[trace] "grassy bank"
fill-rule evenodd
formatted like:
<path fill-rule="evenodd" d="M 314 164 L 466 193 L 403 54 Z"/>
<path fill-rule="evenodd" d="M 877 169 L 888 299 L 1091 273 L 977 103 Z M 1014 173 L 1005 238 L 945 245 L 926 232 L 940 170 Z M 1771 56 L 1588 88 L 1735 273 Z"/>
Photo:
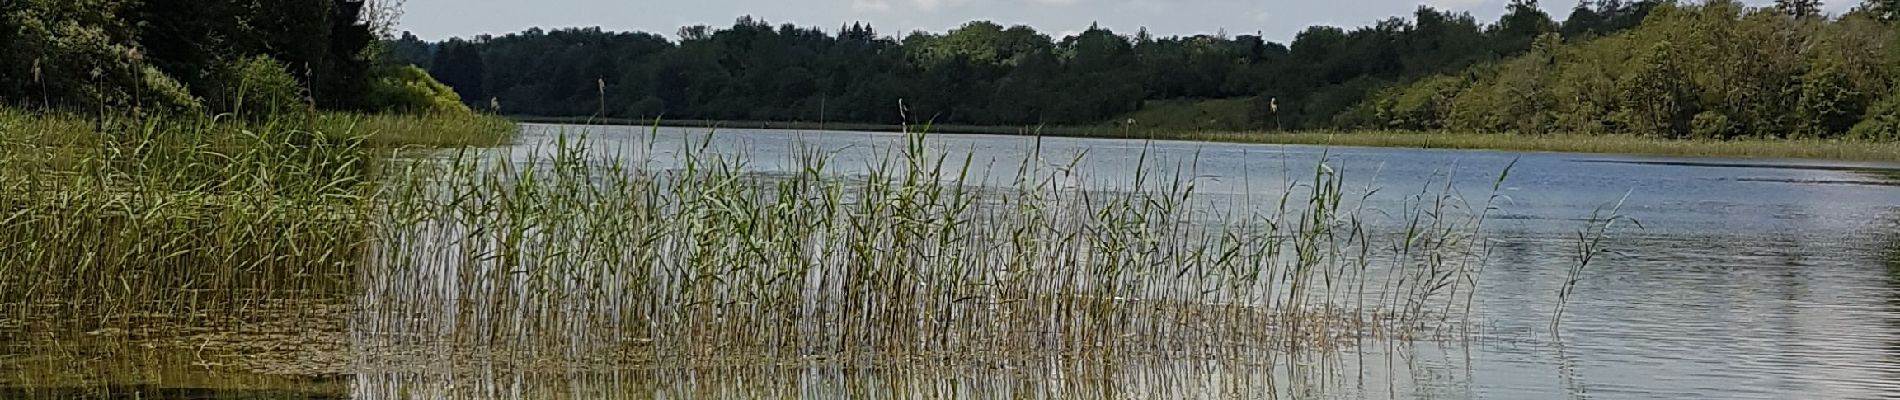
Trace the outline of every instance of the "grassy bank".
<path fill-rule="evenodd" d="M 1677 140 L 1617 135 L 1522 135 L 1431 132 L 1368 131 L 1364 132 L 1313 132 L 1291 133 L 1261 132 L 1213 132 L 1158 135 L 1170 139 L 1249 143 L 1445 149 L 1476 149 L 1522 151 L 1657 155 L 1701 157 L 1773 158 L 1823 159 L 1858 161 L 1900 161 L 1900 143 L 1835 140 L 1770 140 L 1766 139 L 1718 140 Z"/>
<path fill-rule="evenodd" d="M 654 126 L 699 128 L 748 129 L 820 130 L 875 132 L 904 132 L 908 126 L 893 124 L 823 122 L 784 121 L 726 121 L 704 120 L 660 120 L 613 118 L 510 116 L 513 120 L 526 123 L 583 125 L 632 126 Z M 949 134 L 1032 135 L 1071 137 L 1125 137 L 1124 132 L 1109 128 L 1081 126 L 996 126 L 974 125 L 932 125 L 928 126 L 930 132 Z M 907 128 L 921 129 L 924 125 L 915 125 Z"/>
<path fill-rule="evenodd" d="M 1116 138 L 1202 141 L 1240 143 L 1405 148 L 1494 150 L 1711 157 L 1820 159 L 1855 161 L 1900 161 L 1900 142 L 1871 142 L 1847 140 L 1787 139 L 1683 140 L 1621 135 L 1532 135 L 1391 131 L 1339 131 L 1283 132 L 1211 130 L 1145 126 L 1139 121 L 1134 129 L 1104 126 L 1055 126 L 1033 127 L 948 125 L 929 125 L 930 132 L 950 134 L 1038 135 L 1056 137 Z M 899 125 L 839 123 L 677 120 L 657 121 L 660 126 L 706 128 L 864 131 L 877 132 L 902 132 L 906 127 Z M 521 122 L 588 125 L 655 125 L 656 121 L 619 119 L 511 117 Z"/>
<path fill-rule="evenodd" d="M 0 107 L 0 140 L 58 147 L 99 147 L 121 142 L 164 137 L 212 142 L 243 136 L 254 136 L 264 132 L 290 133 L 333 141 L 356 141 L 355 145 L 367 148 L 382 148 L 492 146 L 507 144 L 514 139 L 518 129 L 513 121 L 496 116 L 467 114 L 408 115 L 396 114 L 321 113 L 304 117 L 253 121 L 224 117 L 183 116 L 139 119 L 120 117 L 95 117 L 67 114 L 32 112 Z"/>
<path fill-rule="evenodd" d="M 32 320 L 34 315 L 85 316 L 69 320 L 84 322 L 149 315 L 209 316 L 206 311 L 252 309 L 271 298 L 266 294 L 334 292 L 349 283 L 348 268 L 364 255 L 364 241 L 372 229 L 365 217 L 391 149 L 500 145 L 512 140 L 517 125 L 504 119 L 471 115 L 400 116 L 331 113 L 260 121 L 193 116 L 138 118 L 101 118 L 0 109 L 0 219 L 0 309 L 0 319 Z"/>

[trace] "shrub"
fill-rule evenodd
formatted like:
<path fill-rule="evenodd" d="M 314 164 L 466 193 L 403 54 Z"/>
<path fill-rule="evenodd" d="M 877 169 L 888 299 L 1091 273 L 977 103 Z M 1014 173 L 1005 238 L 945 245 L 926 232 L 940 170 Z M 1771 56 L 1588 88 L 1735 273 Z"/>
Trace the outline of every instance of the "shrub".
<path fill-rule="evenodd" d="M 1824 61 L 1803 77 L 1800 89 L 1800 96 L 1796 105 L 1796 114 L 1800 123 L 1797 134 L 1805 137 L 1835 137 L 1849 130 L 1866 108 L 1864 94 L 1857 90 L 1842 70 L 1832 62 Z"/>
<path fill-rule="evenodd" d="M 315 111 L 301 83 L 290 74 L 282 63 L 273 58 L 259 55 L 227 66 L 223 74 L 222 91 L 223 101 L 219 111 L 229 112 L 249 119 L 267 119 L 281 117 L 306 116 Z"/>
<path fill-rule="evenodd" d="M 374 72 L 374 80 L 371 90 L 370 106 L 380 111 L 419 114 L 454 113 L 469 113 L 470 109 L 463 103 L 459 95 L 450 87 L 436 80 L 425 71 L 412 65 L 378 67 Z"/>
<path fill-rule="evenodd" d="M 173 114 L 192 113 L 202 112 L 203 107 L 199 99 L 192 95 L 186 86 L 155 68 L 150 66 L 144 66 L 141 71 L 140 95 L 138 97 L 138 105 L 139 111 Z"/>
<path fill-rule="evenodd" d="M 1711 139 L 1725 139 L 1735 136 L 1737 127 L 1727 115 L 1715 111 L 1705 111 L 1694 116 L 1691 125 L 1691 132 L 1694 138 Z"/>
<path fill-rule="evenodd" d="M 1440 75 L 1426 79 L 1411 85 L 1382 91 L 1377 103 L 1377 111 L 1386 128 L 1425 130 L 1444 128 L 1450 113 L 1452 100 L 1465 90 L 1468 84 L 1467 80 L 1457 77 Z"/>
<path fill-rule="evenodd" d="M 1847 133 L 1850 138 L 1863 140 L 1886 141 L 1900 140 L 1900 96 L 1891 96 L 1868 109 L 1864 118 Z"/>

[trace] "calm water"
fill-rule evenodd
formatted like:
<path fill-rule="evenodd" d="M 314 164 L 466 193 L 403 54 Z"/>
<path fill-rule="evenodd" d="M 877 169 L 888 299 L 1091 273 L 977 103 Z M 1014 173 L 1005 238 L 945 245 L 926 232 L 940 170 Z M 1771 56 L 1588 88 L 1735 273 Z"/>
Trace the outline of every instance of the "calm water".
<path fill-rule="evenodd" d="M 1320 160 L 1348 177 L 1348 186 L 1379 189 L 1353 205 L 1369 211 L 1371 225 L 1393 230 L 1401 219 L 1375 210 L 1398 210 L 1447 184 L 1472 201 L 1483 202 L 1502 171 L 1511 166 L 1485 231 L 1493 246 L 1474 306 L 1477 319 L 1469 336 L 1451 341 L 1369 343 L 1333 354 L 1252 360 L 1019 360 L 981 366 L 934 366 L 924 362 L 909 368 L 848 369 L 818 363 L 736 366 L 721 369 L 596 371 L 561 365 L 527 368 L 470 363 L 450 357 L 416 356 L 320 377 L 245 376 L 265 389 L 204 393 L 175 389 L 220 379 L 215 372 L 130 373 L 155 386 L 98 387 L 76 391 L 0 388 L 0 398 L 43 396 L 107 396 L 107 392 L 242 398 L 650 398 L 865 397 L 932 398 L 1761 398 L 1900 398 L 1900 185 L 1897 164 L 1666 158 L 1575 154 L 1383 149 L 1112 140 L 947 135 L 930 138 L 931 149 L 953 160 L 970 159 L 972 182 L 1007 188 L 1025 165 L 1070 190 L 1125 188 L 1140 175 L 1193 183 L 1209 217 L 1271 208 L 1289 182 L 1310 179 Z M 878 133 L 722 130 L 711 139 L 716 152 L 748 155 L 748 168 L 767 174 L 788 172 L 800 155 L 822 154 L 839 174 L 861 173 L 902 148 L 904 136 Z M 522 159 L 554 145 L 557 133 L 588 131 L 592 151 L 665 167 L 700 130 L 530 125 L 520 145 L 505 150 Z M 1621 213 L 1641 223 L 1615 232 L 1612 253 L 1590 267 L 1556 336 L 1548 329 L 1553 308 L 1586 218 L 1623 200 Z M 193 364 L 192 355 L 132 356 L 126 354 L 93 354 L 73 370 L 104 365 L 138 372 L 140 364 Z M 290 351 L 290 359 L 321 356 Z"/>

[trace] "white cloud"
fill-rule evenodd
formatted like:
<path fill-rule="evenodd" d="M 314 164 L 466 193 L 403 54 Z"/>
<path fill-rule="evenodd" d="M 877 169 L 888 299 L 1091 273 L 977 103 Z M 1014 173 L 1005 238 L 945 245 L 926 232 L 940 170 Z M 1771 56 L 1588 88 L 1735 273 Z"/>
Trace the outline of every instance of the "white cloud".
<path fill-rule="evenodd" d="M 1028 0 L 1031 2 L 1044 5 L 1053 6 L 1069 6 L 1079 4 L 1082 0 Z"/>
<path fill-rule="evenodd" d="M 1440 9 L 1467 9 L 1484 4 L 1489 2 L 1486 0 L 1425 0 L 1420 3 Z"/>
<path fill-rule="evenodd" d="M 891 7 L 887 0 L 852 0 L 851 7 L 852 11 L 861 13 L 872 12 L 876 12 L 880 13 L 890 11 Z"/>

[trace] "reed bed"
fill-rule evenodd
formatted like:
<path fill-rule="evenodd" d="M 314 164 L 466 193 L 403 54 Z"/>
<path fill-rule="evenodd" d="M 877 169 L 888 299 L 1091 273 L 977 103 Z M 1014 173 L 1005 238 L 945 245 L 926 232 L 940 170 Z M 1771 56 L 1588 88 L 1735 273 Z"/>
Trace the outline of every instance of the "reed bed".
<path fill-rule="evenodd" d="M 1414 338 L 1465 324 L 1487 246 L 1478 236 L 1491 202 L 1464 202 L 1449 185 L 1423 189 L 1405 209 L 1383 213 L 1403 219 L 1399 232 L 1374 233 L 1364 227 L 1369 211 L 1347 207 L 1373 190 L 1348 188 L 1346 176 L 1325 164 L 1279 189 L 1277 209 L 1236 212 L 1211 209 L 1197 200 L 1191 170 L 1154 167 L 1123 189 L 1084 190 L 1063 186 L 1076 173 L 1024 162 L 1012 188 L 973 186 L 969 159 L 950 159 L 933 152 L 923 134 L 911 134 L 864 175 L 835 174 L 825 152 L 803 152 L 793 174 L 749 174 L 747 157 L 706 152 L 710 137 L 673 149 L 616 149 L 622 156 L 596 157 L 581 134 L 523 159 L 470 153 L 407 164 L 376 196 L 372 250 L 356 281 L 363 295 L 353 334 L 362 347 L 385 347 L 394 343 L 494 351 L 544 360 L 608 354 L 660 364 L 739 365 L 796 360 L 848 363 L 953 363 L 1025 357 L 1217 357 L 1271 350 L 1338 348 L 1366 338 Z M 678 153 L 678 163 L 659 164 L 640 154 Z"/>
<path fill-rule="evenodd" d="M 358 139 L 332 139 L 327 135 L 273 126 L 260 131 L 207 121 L 152 121 L 100 126 L 121 128 L 90 135 L 23 129 L 10 131 L 0 142 L 0 305 L 0 319 L 41 320 L 96 327 L 113 318 L 129 324 L 133 318 L 161 316 L 189 319 L 209 317 L 211 311 L 241 310 L 283 294 L 340 290 L 350 283 L 346 269 L 359 259 L 368 226 L 362 219 L 371 160 Z M 66 136 L 56 143 L 42 136 Z"/>
<path fill-rule="evenodd" d="M 443 360 L 473 360 L 516 368 L 749 365 L 789 362 L 964 365 L 1015 359 L 1185 358 L 1224 359 L 1346 347 L 1369 338 L 1409 339 L 1444 334 L 1467 323 L 1488 247 L 1480 235 L 1492 201 L 1467 202 L 1448 184 L 1422 187 L 1401 210 L 1359 210 L 1375 186 L 1360 187 L 1324 162 L 1271 190 L 1278 205 L 1261 209 L 1219 207 L 1197 196 L 1193 167 L 1141 158 L 1142 175 L 1122 188 L 1066 187 L 1085 173 L 1024 161 L 1012 185 L 984 186 L 971 176 L 972 158 L 949 159 L 914 132 L 865 173 L 844 174 L 824 151 L 801 151 L 795 173 L 754 174 L 746 156 L 714 153 L 709 136 L 670 150 L 649 143 L 606 157 L 579 134 L 528 156 L 474 149 L 431 155 L 378 153 L 366 135 L 303 130 L 296 124 L 238 124 L 216 121 L 139 121 L 55 141 L 52 123 L 8 125 L 0 146 L 0 343 L 31 335 L 134 338 L 163 347 L 245 353 L 244 332 L 281 336 L 285 324 L 311 320 L 308 342 L 338 344 L 347 355 L 313 371 L 394 370 Z M 1397 218 L 1397 231 L 1368 229 L 1368 218 Z"/>

